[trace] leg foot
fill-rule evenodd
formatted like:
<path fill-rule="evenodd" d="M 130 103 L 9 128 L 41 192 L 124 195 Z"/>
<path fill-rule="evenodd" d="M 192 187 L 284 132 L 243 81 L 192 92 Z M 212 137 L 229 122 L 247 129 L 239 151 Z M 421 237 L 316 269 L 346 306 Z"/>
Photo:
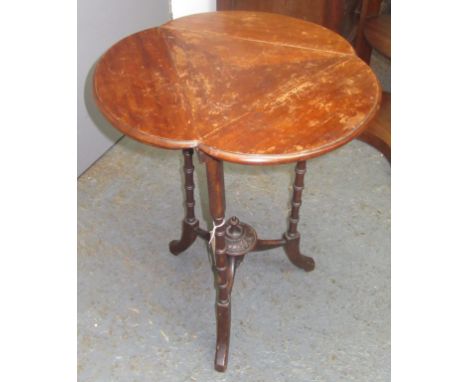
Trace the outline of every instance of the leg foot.
<path fill-rule="evenodd" d="M 187 249 L 195 240 L 197 236 L 197 230 L 199 226 L 199 221 L 195 218 L 194 205 L 195 207 L 194 192 L 194 176 L 193 178 L 194 168 L 192 159 L 193 153 L 193 149 L 183 149 L 184 161 L 185 185 L 185 198 L 186 216 L 184 220 L 183 220 L 182 235 L 180 240 L 174 240 L 169 243 L 169 249 L 172 254 L 177 255 Z"/>
<path fill-rule="evenodd" d="M 193 221 L 195 222 L 190 223 L 185 220 L 184 219 L 183 223 L 181 239 L 179 240 L 174 240 L 169 243 L 169 250 L 173 255 L 177 255 L 186 250 L 196 240 L 197 236 L 196 228 L 197 229 L 199 225 L 198 220 Z"/>
<path fill-rule="evenodd" d="M 212 247 L 215 263 L 215 279 L 217 287 L 216 305 L 216 348 L 214 366 L 217 371 L 224 372 L 227 368 L 229 348 L 231 313 L 230 299 L 235 270 L 236 261 L 234 257 L 227 255 L 226 234 L 226 225 L 224 221 L 225 211 L 224 179 L 223 172 L 223 162 L 217 160 L 206 155 L 206 163 L 208 187 L 210 210 L 213 221 L 213 227 L 216 227 Z"/>
<path fill-rule="evenodd" d="M 288 230 L 284 237 L 285 242 L 284 249 L 290 261 L 298 267 L 306 271 L 312 271 L 316 264 L 312 258 L 302 255 L 299 248 L 300 240 L 300 235 L 297 229 L 299 218 L 299 209 L 301 205 L 302 192 L 304 188 L 304 177 L 306 170 L 306 161 L 302 161 L 297 163 L 295 170 L 296 174 L 293 189 L 292 206 Z"/>
<path fill-rule="evenodd" d="M 286 254 L 291 262 L 296 266 L 308 272 L 313 270 L 315 267 L 315 263 L 313 258 L 305 256 L 300 253 L 300 239 L 299 235 L 293 238 L 288 237 L 288 234 L 285 234 L 284 237 L 286 241 L 284 248 Z"/>
<path fill-rule="evenodd" d="M 224 372 L 227 368 L 229 348 L 231 317 L 231 293 L 234 281 L 236 270 L 242 261 L 244 256 L 228 256 L 228 266 L 226 270 L 226 283 L 219 286 L 218 297 L 216 303 L 217 338 L 216 339 L 215 368 L 217 371 Z"/>
<path fill-rule="evenodd" d="M 227 369 L 229 348 L 230 330 L 231 313 L 230 302 L 223 304 L 217 301 L 216 306 L 217 334 L 216 343 L 215 362 L 214 366 L 216 371 L 223 372 Z"/>

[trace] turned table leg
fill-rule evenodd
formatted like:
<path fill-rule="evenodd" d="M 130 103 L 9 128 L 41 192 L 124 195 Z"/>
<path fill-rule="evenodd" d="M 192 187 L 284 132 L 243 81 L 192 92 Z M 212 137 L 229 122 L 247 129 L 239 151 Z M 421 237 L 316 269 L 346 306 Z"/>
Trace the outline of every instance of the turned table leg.
<path fill-rule="evenodd" d="M 231 313 L 230 298 L 235 270 L 236 259 L 227 255 L 227 247 L 225 237 L 226 232 L 225 215 L 225 200 L 224 185 L 223 162 L 207 156 L 205 161 L 206 165 L 210 211 L 213 220 L 214 228 L 214 243 L 213 248 L 215 268 L 215 279 L 217 287 L 216 308 L 217 333 L 216 342 L 215 367 L 216 371 L 225 371 L 227 367 L 229 347 Z"/>
<path fill-rule="evenodd" d="M 176 255 L 188 248 L 198 236 L 209 242 L 214 260 L 214 270 L 216 289 L 216 341 L 215 370 L 223 372 L 227 369 L 230 337 L 231 315 L 231 295 L 236 269 L 246 254 L 250 252 L 267 250 L 279 247 L 283 247 L 290 261 L 299 268 L 309 271 L 314 270 L 314 260 L 301 254 L 299 249 L 300 235 L 297 229 L 306 165 L 305 161 L 298 162 L 295 170 L 296 174 L 293 189 L 292 206 L 288 229 L 281 240 L 259 240 L 254 230 L 250 225 L 240 222 L 237 217 L 231 217 L 226 223 L 225 218 L 225 196 L 223 162 L 204 154 L 200 154 L 202 160 L 206 165 L 210 212 L 213 222 L 213 228 L 212 233 L 199 228 L 199 221 L 195 218 L 194 207 L 194 182 L 193 178 L 194 168 L 192 160 L 193 149 L 183 149 L 186 198 L 186 215 L 183 222 L 183 229 L 181 239 L 172 241 L 170 245 L 171 252 Z"/>
<path fill-rule="evenodd" d="M 194 195 L 194 168 L 192 159 L 193 149 L 183 149 L 184 162 L 185 184 L 185 197 L 186 215 L 183 221 L 181 239 L 171 241 L 169 245 L 170 252 L 176 256 L 188 248 L 197 238 L 197 231 L 199 227 L 199 222 L 195 217 L 195 213 L 194 208 L 195 204 Z"/>
<path fill-rule="evenodd" d="M 305 256 L 300 253 L 300 235 L 297 229 L 299 218 L 299 210 L 301 203 L 302 192 L 304 188 L 304 178 L 306 170 L 306 161 L 298 161 L 295 170 L 295 179 L 293 187 L 293 192 L 291 214 L 290 214 L 288 231 L 284 235 L 285 242 L 284 249 L 290 261 L 298 267 L 306 271 L 312 271 L 316 264 L 312 258 Z"/>

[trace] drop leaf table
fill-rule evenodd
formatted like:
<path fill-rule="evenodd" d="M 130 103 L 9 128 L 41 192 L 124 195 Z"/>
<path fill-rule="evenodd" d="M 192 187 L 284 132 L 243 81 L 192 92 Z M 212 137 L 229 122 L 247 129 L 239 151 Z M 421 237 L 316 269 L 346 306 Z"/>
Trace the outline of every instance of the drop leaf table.
<path fill-rule="evenodd" d="M 217 334 L 216 339 L 215 370 L 226 371 L 229 351 L 231 294 L 236 269 L 247 253 L 281 247 L 294 265 L 306 271 L 314 270 L 314 259 L 300 254 L 300 235 L 297 228 L 307 159 L 324 154 L 349 142 L 364 130 L 378 110 L 381 96 L 380 84 L 367 64 L 357 57 L 349 43 L 337 34 L 316 24 L 276 14 L 230 11 L 193 15 L 171 21 L 157 28 L 148 29 L 129 36 L 116 43 L 101 57 L 95 69 L 94 80 L 95 99 L 104 116 L 121 132 L 144 143 L 168 149 L 182 149 L 184 159 L 186 214 L 183 221 L 181 239 L 170 242 L 169 249 L 175 256 L 184 251 L 199 237 L 209 242 L 214 260 L 214 271 L 217 288 L 216 307 Z M 271 240 L 259 239 L 251 226 L 233 217 L 226 220 L 223 161 L 252 165 L 263 165 L 297 162 L 288 230 L 280 239 Z M 214 226 L 211 231 L 201 229 L 194 212 L 194 169 L 192 157 L 195 150 L 206 167 L 210 210 Z"/>

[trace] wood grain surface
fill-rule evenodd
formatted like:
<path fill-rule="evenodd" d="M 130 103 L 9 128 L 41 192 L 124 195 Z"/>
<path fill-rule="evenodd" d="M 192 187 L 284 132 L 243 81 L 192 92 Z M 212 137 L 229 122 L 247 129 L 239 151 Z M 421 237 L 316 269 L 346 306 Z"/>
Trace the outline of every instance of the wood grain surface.
<path fill-rule="evenodd" d="M 391 94 L 383 91 L 382 97 L 381 108 L 369 126 L 359 137 L 359 139 L 375 147 L 386 157 L 389 162 L 391 162 Z"/>
<path fill-rule="evenodd" d="M 322 25 L 340 34 L 350 40 L 354 29 L 358 21 L 358 14 L 357 10 L 360 0 L 262 0 L 217 0 L 217 11 L 230 10 L 264 12 L 276 13 L 305 20 Z"/>
<path fill-rule="evenodd" d="M 370 18 L 366 21 L 364 29 L 364 35 L 367 40 L 372 48 L 376 49 L 382 54 L 391 59 L 391 15 L 381 15 L 379 16 Z"/>
<path fill-rule="evenodd" d="M 381 96 L 380 84 L 369 67 L 355 55 L 354 50 L 344 38 L 321 26 L 301 20 L 275 14 L 236 11 L 207 13 L 176 19 L 158 28 L 148 29 L 125 38 L 110 48 L 99 60 L 94 74 L 94 88 L 97 104 L 109 121 L 126 135 L 148 144 L 173 149 L 196 148 L 218 159 L 240 163 L 261 164 L 294 162 L 320 155 L 347 143 L 362 132 L 378 110 Z"/>

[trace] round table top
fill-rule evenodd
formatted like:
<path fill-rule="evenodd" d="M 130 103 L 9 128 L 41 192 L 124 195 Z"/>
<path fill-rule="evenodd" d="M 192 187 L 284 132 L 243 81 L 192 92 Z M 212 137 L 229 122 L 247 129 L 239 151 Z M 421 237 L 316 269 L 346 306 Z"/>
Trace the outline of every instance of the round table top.
<path fill-rule="evenodd" d="M 229 11 L 193 15 L 171 21 L 157 28 L 148 29 L 129 36 L 112 46 L 99 60 L 94 75 L 94 89 L 96 102 L 107 119 L 124 134 L 145 143 L 164 148 L 196 148 L 216 158 L 233 162 L 254 164 L 286 163 L 318 156 L 347 143 L 362 132 L 379 108 L 381 90 L 379 82 L 369 67 L 357 57 L 351 45 L 339 35 L 316 24 L 276 14 Z"/>

